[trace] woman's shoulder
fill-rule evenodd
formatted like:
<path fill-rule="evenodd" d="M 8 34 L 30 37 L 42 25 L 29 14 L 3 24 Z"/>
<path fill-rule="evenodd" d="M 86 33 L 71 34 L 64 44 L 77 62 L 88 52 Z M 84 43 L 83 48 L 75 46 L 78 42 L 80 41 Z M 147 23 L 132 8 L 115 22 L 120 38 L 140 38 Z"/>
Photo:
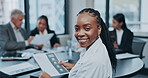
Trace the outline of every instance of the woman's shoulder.
<path fill-rule="evenodd" d="M 133 34 L 133 32 L 129 29 L 127 29 L 123 30 L 129 34 Z"/>
<path fill-rule="evenodd" d="M 39 32 L 37 28 L 33 29 L 31 32 L 31 36 L 36 36 L 34 35 L 39 34 Z"/>
<path fill-rule="evenodd" d="M 55 33 L 55 31 L 53 30 L 47 30 L 48 33 Z"/>

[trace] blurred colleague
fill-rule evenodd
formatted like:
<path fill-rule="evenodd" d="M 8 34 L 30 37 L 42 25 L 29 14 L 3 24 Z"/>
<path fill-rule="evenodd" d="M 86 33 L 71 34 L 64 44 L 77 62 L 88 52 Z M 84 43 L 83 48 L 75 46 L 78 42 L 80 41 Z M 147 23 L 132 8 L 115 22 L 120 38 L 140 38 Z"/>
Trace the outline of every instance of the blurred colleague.
<path fill-rule="evenodd" d="M 113 21 L 112 27 L 113 25 L 114 30 L 110 32 L 110 33 L 113 43 L 116 53 L 127 52 L 132 53 L 132 46 L 133 36 L 133 32 L 132 32 L 127 28 L 125 20 L 125 16 L 121 13 L 119 13 L 113 16 L 113 18 L 112 23 Z"/>
<path fill-rule="evenodd" d="M 44 15 L 43 15 L 39 17 L 37 21 L 37 27 L 33 30 L 31 32 L 30 36 L 35 36 L 37 34 L 42 35 L 49 34 L 53 33 L 54 34 L 52 38 L 50 40 L 49 44 L 48 44 L 50 48 L 50 44 L 52 48 L 53 47 L 59 47 L 60 45 L 59 40 L 56 35 L 54 31 L 49 29 L 48 18 Z M 41 48 L 45 46 L 45 44 L 43 45 L 42 43 L 39 47 L 38 45 L 38 48 Z"/>
<path fill-rule="evenodd" d="M 26 45 L 27 47 L 30 43 L 32 39 L 33 38 L 31 38 L 27 40 L 27 35 L 26 31 L 22 28 L 21 27 L 21 26 L 23 22 L 24 16 L 23 12 L 17 9 L 16 9 L 12 11 L 11 14 L 11 19 L 9 23 L 5 25 L 1 26 L 0 31 L 0 41 L 1 49 L 3 49 L 3 51 L 11 51 L 22 50 L 26 48 Z"/>

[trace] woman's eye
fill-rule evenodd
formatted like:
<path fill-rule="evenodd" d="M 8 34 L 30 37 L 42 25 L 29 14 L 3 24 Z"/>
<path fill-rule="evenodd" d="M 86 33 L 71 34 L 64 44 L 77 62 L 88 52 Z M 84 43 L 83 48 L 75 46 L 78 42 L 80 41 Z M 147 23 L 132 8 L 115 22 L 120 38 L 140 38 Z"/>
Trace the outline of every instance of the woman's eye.
<path fill-rule="evenodd" d="M 77 27 L 75 27 L 75 31 L 78 31 L 80 29 Z"/>
<path fill-rule="evenodd" d="M 90 30 L 90 27 L 86 27 L 85 30 L 88 31 Z"/>

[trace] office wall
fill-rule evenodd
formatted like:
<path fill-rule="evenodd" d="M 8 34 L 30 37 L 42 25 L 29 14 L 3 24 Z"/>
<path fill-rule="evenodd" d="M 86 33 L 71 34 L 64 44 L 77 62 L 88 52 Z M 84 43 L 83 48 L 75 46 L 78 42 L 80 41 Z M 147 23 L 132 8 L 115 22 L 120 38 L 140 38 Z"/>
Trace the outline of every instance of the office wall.
<path fill-rule="evenodd" d="M 69 24 L 68 22 L 69 28 L 69 32 L 70 36 L 73 36 L 74 28 L 74 26 L 76 22 L 76 16 L 78 12 L 84 8 L 89 7 L 93 7 L 93 1 L 95 0 L 69 0 Z"/>

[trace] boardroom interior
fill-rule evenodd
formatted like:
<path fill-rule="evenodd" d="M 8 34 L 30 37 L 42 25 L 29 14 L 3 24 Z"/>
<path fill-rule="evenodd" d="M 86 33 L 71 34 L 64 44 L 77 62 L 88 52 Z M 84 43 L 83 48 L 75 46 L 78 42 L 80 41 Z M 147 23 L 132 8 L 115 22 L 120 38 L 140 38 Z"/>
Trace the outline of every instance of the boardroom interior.
<path fill-rule="evenodd" d="M 10 20 L 10 14 L 13 9 L 18 9 L 24 12 L 25 14 L 25 20 L 23 20 L 23 22 L 22 26 L 27 32 L 28 33 L 36 27 L 37 19 L 38 17 L 42 15 L 46 15 L 48 18 L 49 26 L 51 30 L 54 30 L 58 37 L 62 46 L 68 46 L 69 41 L 72 41 L 74 36 L 74 26 L 76 22 L 76 18 L 77 14 L 81 9 L 88 8 L 93 8 L 97 10 L 101 13 L 101 16 L 105 22 L 107 26 L 109 31 L 113 30 L 112 24 L 112 20 L 113 16 L 117 13 L 123 13 L 125 16 L 126 23 L 128 28 L 132 31 L 134 35 L 133 42 L 133 47 L 132 45 L 133 51 L 137 54 L 141 56 L 140 59 L 143 63 L 142 62 L 142 67 L 133 72 L 135 73 L 130 74 L 130 77 L 125 77 L 128 75 L 126 75 L 120 78 L 148 78 L 148 11 L 146 8 L 148 7 L 147 2 L 148 4 L 148 0 L 0 0 L 0 25 L 7 24 Z M 132 64 L 126 64 L 128 69 L 128 65 L 132 67 L 136 66 Z M 23 76 L 21 76 L 17 78 L 23 78 Z M 0 68 L 4 67 L 2 64 Z"/>

